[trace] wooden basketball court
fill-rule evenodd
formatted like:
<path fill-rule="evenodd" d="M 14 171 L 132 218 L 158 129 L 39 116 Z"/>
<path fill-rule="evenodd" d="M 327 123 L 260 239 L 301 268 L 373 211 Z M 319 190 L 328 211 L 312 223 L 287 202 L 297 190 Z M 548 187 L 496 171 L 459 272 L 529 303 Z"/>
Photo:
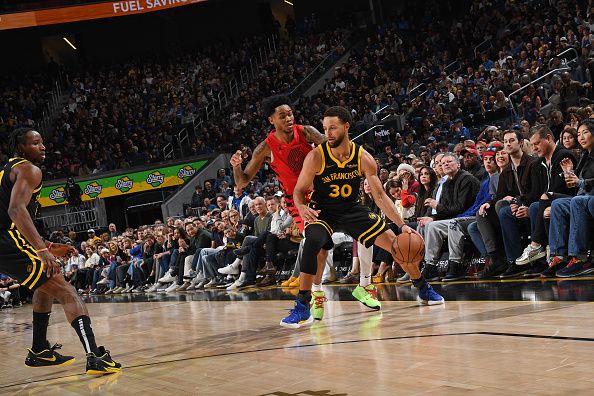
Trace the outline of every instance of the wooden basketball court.
<path fill-rule="evenodd" d="M 78 361 L 64 368 L 44 369 L 27 369 L 23 363 L 31 337 L 31 306 L 0 312 L 0 342 L 3 358 L 0 362 L 0 394 L 78 395 L 83 394 L 145 395 L 162 394 L 223 395 L 372 395 L 469 394 L 492 395 L 529 394 L 547 395 L 570 394 L 592 394 L 594 387 L 594 333 L 594 279 L 561 281 L 467 282 L 435 286 L 446 298 L 446 306 L 422 307 L 412 301 L 415 293 L 410 286 L 382 285 L 380 289 L 383 307 L 381 312 L 369 312 L 349 295 L 353 286 L 329 286 L 325 288 L 329 299 L 324 320 L 302 329 L 292 330 L 280 327 L 278 323 L 290 306 L 294 291 L 277 288 L 230 293 L 219 291 L 166 294 L 121 295 L 89 298 L 89 307 L 98 344 L 104 344 L 124 367 L 123 372 L 114 376 L 92 377 L 83 374 L 85 361 L 79 341 L 57 304 L 50 322 L 48 340 L 63 343 L 62 353 L 75 355 Z"/>

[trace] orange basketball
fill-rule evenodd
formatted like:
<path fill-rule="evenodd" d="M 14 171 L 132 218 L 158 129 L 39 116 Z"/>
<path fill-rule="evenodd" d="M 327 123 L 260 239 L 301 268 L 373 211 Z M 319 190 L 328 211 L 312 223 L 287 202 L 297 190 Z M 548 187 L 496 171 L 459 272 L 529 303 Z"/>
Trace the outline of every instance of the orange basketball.
<path fill-rule="evenodd" d="M 422 237 L 414 232 L 410 234 L 405 232 L 397 235 L 393 243 L 392 252 L 393 257 L 398 264 L 405 264 L 418 263 L 424 258 L 424 241 Z"/>

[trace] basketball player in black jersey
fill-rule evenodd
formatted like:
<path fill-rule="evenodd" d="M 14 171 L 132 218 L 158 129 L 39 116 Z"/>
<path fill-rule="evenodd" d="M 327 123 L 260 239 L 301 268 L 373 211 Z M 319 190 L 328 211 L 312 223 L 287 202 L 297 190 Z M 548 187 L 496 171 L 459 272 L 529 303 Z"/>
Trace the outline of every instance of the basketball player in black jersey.
<path fill-rule="evenodd" d="M 97 347 L 86 307 L 74 288 L 66 282 L 61 272 L 61 268 L 55 257 L 64 256 L 73 250 L 71 246 L 45 242 L 34 226 L 33 219 L 39 205 L 37 201 L 42 185 L 42 172 L 38 166 L 45 158 L 45 149 L 41 135 L 30 128 L 17 128 L 10 134 L 9 147 L 14 156 L 0 170 L 0 273 L 9 275 L 33 291 L 33 342 L 25 361 L 28 367 L 63 366 L 70 364 L 75 360 L 73 356 L 64 356 L 55 351 L 62 345 L 51 346 L 46 338 L 48 324 L 54 298 L 60 302 L 68 320 L 78 335 L 85 350 L 87 359 L 86 372 L 92 375 L 102 375 L 121 371 L 121 365 L 113 360 L 103 346 Z"/>
<path fill-rule="evenodd" d="M 342 107 L 330 107 L 325 113 L 323 123 L 327 143 L 320 145 L 306 156 L 294 193 L 295 204 L 302 218 L 307 224 L 305 228 L 305 239 L 301 264 L 300 290 L 294 308 L 290 311 L 289 315 L 281 320 L 281 326 L 295 328 L 312 322 L 310 311 L 311 289 L 312 281 L 317 272 L 316 257 L 320 249 L 331 240 L 331 236 L 334 231 L 342 231 L 352 236 L 367 248 L 374 244 L 392 253 L 396 236 L 393 231 L 387 228 L 381 217 L 373 213 L 359 202 L 359 189 L 363 176 L 368 181 L 374 201 L 386 216 L 391 219 L 401 232 L 415 232 L 405 224 L 389 198 L 384 191 L 377 175 L 377 166 L 374 158 L 360 146 L 350 141 L 347 133 L 352 121 L 349 111 Z M 425 305 L 444 304 L 444 299 L 432 289 L 420 273 L 417 263 L 399 263 L 410 276 L 414 285 L 419 291 L 418 301 Z M 306 193 L 314 185 L 310 205 L 306 204 Z"/>

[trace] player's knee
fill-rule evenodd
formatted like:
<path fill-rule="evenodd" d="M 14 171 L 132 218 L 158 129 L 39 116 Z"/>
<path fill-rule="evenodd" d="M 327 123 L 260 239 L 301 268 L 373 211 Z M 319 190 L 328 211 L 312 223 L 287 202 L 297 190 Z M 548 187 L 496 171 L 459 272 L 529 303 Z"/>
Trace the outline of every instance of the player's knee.
<path fill-rule="evenodd" d="M 305 235 L 307 243 L 311 246 L 316 246 L 320 249 L 327 244 L 327 240 L 331 239 L 324 227 L 318 224 L 313 224 L 306 227 L 304 235 Z"/>
<path fill-rule="evenodd" d="M 307 227 L 305 231 L 305 239 L 300 267 L 301 272 L 312 275 L 317 274 L 317 257 L 321 249 L 327 242 L 330 238 L 325 229 L 321 226 L 313 224 Z"/>

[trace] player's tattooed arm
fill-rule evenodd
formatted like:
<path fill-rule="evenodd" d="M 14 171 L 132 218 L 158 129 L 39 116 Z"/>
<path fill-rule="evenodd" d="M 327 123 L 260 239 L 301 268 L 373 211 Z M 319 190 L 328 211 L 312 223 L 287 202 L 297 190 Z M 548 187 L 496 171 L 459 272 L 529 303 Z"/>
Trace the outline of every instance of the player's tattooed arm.
<path fill-rule="evenodd" d="M 311 126 L 307 125 L 309 126 L 303 126 L 303 134 L 305 138 L 308 142 L 313 143 L 317 145 L 326 142 L 327 138 L 324 134 L 319 132 L 315 127 Z"/>
<path fill-rule="evenodd" d="M 271 153 L 268 144 L 263 140 L 254 150 L 251 158 L 245 169 L 241 169 L 242 159 L 242 152 L 238 150 L 231 158 L 230 162 L 232 167 L 235 184 L 241 188 L 245 188 L 259 170 L 265 161 L 270 158 Z"/>

